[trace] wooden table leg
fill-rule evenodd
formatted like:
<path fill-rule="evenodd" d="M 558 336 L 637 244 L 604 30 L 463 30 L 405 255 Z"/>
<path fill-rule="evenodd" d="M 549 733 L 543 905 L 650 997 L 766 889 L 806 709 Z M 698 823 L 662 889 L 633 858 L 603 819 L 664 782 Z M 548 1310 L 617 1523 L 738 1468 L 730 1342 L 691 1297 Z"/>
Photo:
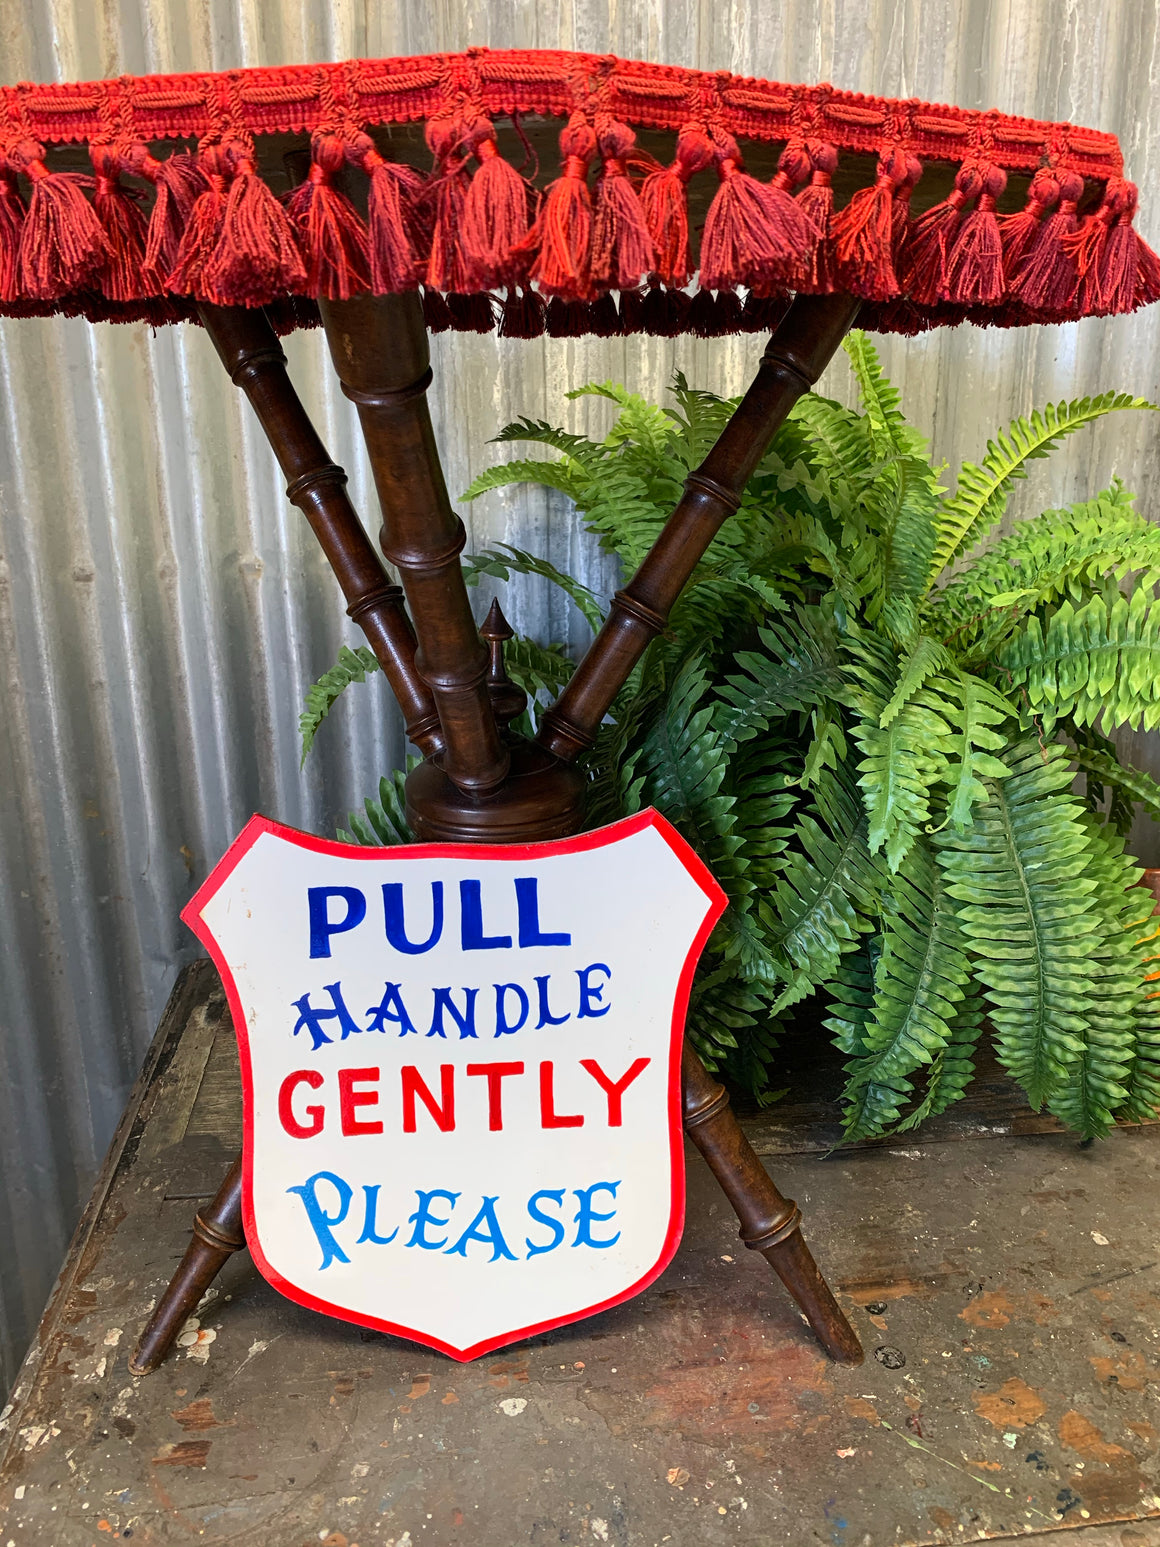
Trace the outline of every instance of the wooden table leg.
<path fill-rule="evenodd" d="M 195 1216 L 192 1239 L 177 1270 L 145 1329 L 129 1362 L 130 1372 L 135 1375 L 148 1374 L 161 1363 L 184 1323 L 228 1258 L 246 1244 L 242 1224 L 242 1160 L 239 1155 L 210 1205 Z"/>
<path fill-rule="evenodd" d="M 838 1363 L 860 1364 L 865 1357 L 860 1342 L 821 1274 L 800 1232 L 802 1214 L 794 1202 L 783 1197 L 757 1157 L 732 1111 L 726 1090 L 709 1074 L 696 1052 L 686 1039 L 682 1061 L 685 1130 L 705 1158 L 737 1214 L 741 1227 L 740 1236 L 747 1248 L 761 1252 L 804 1313 L 824 1350 Z"/>

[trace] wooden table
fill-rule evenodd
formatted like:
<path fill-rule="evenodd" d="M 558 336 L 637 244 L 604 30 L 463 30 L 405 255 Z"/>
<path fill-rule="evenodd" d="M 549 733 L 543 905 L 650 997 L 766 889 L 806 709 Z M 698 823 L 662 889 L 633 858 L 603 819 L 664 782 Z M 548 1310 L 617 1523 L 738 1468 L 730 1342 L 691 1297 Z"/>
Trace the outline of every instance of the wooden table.
<path fill-rule="evenodd" d="M 1015 1107 L 1003 1078 L 987 1071 L 970 1099 L 920 1135 L 823 1158 L 834 1116 L 818 1091 L 833 1075 L 794 1076 L 795 1096 L 745 1128 L 810 1211 L 816 1250 L 871 1356 L 860 1370 L 830 1364 L 763 1263 L 738 1247 L 734 1215 L 691 1150 L 689 1227 L 673 1267 L 643 1296 L 611 1312 L 470 1365 L 303 1311 L 276 1296 L 241 1253 L 224 1270 L 174 1356 L 144 1380 L 127 1375 L 128 1351 L 185 1245 L 192 1209 L 215 1189 L 241 1138 L 233 1033 L 214 971 L 203 961 L 182 974 L 0 1428 L 0 1547 L 227 1542 L 245 1547 L 435 1547 L 528 1544 L 847 1544 L 864 1547 L 1054 1534 L 1073 1547 L 1156 1547 L 1160 1542 L 1160 1127 L 1124 1130 L 1089 1150 Z"/>

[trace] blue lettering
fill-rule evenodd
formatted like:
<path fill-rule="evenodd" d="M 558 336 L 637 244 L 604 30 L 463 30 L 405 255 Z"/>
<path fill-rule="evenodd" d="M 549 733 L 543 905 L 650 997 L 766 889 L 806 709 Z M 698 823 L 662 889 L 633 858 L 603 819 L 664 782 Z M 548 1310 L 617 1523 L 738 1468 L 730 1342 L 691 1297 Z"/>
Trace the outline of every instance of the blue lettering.
<path fill-rule="evenodd" d="M 323 1031 L 321 1022 L 337 1019 L 341 1029 L 341 1040 L 345 1040 L 349 1035 L 361 1033 L 361 1028 L 354 1021 L 343 1000 L 340 982 L 323 986 L 323 991 L 330 995 L 333 1009 L 315 1009 L 310 1003 L 309 993 L 294 1001 L 292 1006 L 299 1011 L 299 1016 L 292 1029 L 295 1036 L 304 1027 L 311 1033 L 313 1051 L 334 1040 Z"/>
<path fill-rule="evenodd" d="M 385 991 L 382 999 L 377 1007 L 368 1007 L 366 1013 L 372 1018 L 367 1028 L 368 1032 L 385 1032 L 388 1021 L 398 1025 L 400 1037 L 409 1033 L 417 1034 L 417 1029 L 409 1016 L 401 996 L 401 985 L 385 981 Z"/>
<path fill-rule="evenodd" d="M 362 922 L 366 914 L 366 898 L 360 890 L 352 887 L 308 887 L 310 958 L 327 958 L 331 957 L 330 936 L 352 929 Z M 328 904 L 331 897 L 343 899 L 346 903 L 346 914 L 340 921 L 330 922 L 328 914 Z"/>
<path fill-rule="evenodd" d="M 599 1191 L 608 1192 L 614 1200 L 620 1181 L 614 1182 L 598 1182 L 587 1188 L 573 1190 L 580 1206 L 573 1220 L 577 1226 L 576 1237 L 572 1243 L 573 1247 L 584 1245 L 600 1249 L 611 1247 L 620 1239 L 620 1230 L 610 1239 L 596 1239 L 591 1236 L 591 1223 L 608 1221 L 615 1217 L 615 1208 L 609 1212 L 596 1211 L 592 1206 L 593 1195 Z"/>
<path fill-rule="evenodd" d="M 512 947 L 512 937 L 508 935 L 487 937 L 483 932 L 481 892 L 481 881 L 472 879 L 461 879 L 460 884 L 461 908 L 461 938 L 463 950 L 473 950 L 507 948 Z"/>
<path fill-rule="evenodd" d="M 577 1018 L 598 1018 L 608 1013 L 611 1006 L 602 1004 L 602 999 L 606 984 L 590 984 L 588 975 L 598 971 L 604 973 L 610 980 L 611 976 L 610 968 L 604 964 L 594 963 L 584 969 L 576 971 L 580 982 L 580 998 Z"/>
<path fill-rule="evenodd" d="M 516 1258 L 507 1246 L 494 1211 L 497 1198 L 484 1196 L 478 1213 L 456 1243 L 448 1249 L 448 1254 L 458 1254 L 466 1258 L 468 1241 L 476 1241 L 492 1247 L 492 1254 L 489 1261 L 495 1263 L 501 1256 L 515 1262 Z M 477 1229 L 482 1220 L 488 1227 L 486 1233 Z"/>
<path fill-rule="evenodd" d="M 548 1025 L 561 1025 L 572 1017 L 567 1013 L 560 1017 L 554 1017 L 550 1012 L 548 996 L 548 986 L 550 974 L 535 977 L 538 990 L 539 1008 L 539 1017 L 536 1029 L 538 1030 Z"/>
<path fill-rule="evenodd" d="M 534 877 L 514 879 L 517 902 L 519 941 L 520 948 L 539 946 L 566 946 L 572 943 L 571 933 L 541 933 L 538 910 L 538 879 Z"/>
<path fill-rule="evenodd" d="M 363 1189 L 365 1196 L 364 1223 L 363 1230 L 356 1244 L 370 1243 L 377 1244 L 389 1244 L 399 1234 L 397 1225 L 387 1237 L 380 1236 L 376 1233 L 378 1197 L 381 1184 L 368 1185 L 364 1184 Z"/>
<path fill-rule="evenodd" d="M 518 1032 L 524 1025 L 528 1017 L 530 1006 L 528 996 L 520 985 L 512 983 L 494 985 L 496 997 L 496 1025 L 495 1036 Z M 506 995 L 510 991 L 517 995 L 520 1003 L 520 1014 L 517 1023 L 508 1023 L 506 1016 Z"/>
<path fill-rule="evenodd" d="M 323 1271 L 334 1261 L 349 1263 L 349 1259 L 335 1240 L 330 1227 L 343 1223 L 348 1213 L 352 1197 L 352 1188 L 335 1173 L 324 1171 L 315 1174 L 304 1184 L 286 1190 L 301 1196 L 310 1224 L 324 1255 L 320 1266 Z M 334 1215 L 326 1214 L 317 1198 L 317 1187 L 320 1182 L 328 1182 L 338 1194 L 338 1209 Z"/>
<path fill-rule="evenodd" d="M 462 990 L 465 995 L 465 1009 L 462 1015 L 451 997 L 452 991 L 450 987 L 438 987 L 433 990 L 434 998 L 432 1025 L 426 1035 L 445 1037 L 442 1012 L 447 1011 L 458 1026 L 460 1039 L 477 1037 L 475 1023 L 475 1004 L 479 989 L 467 986 Z"/>
<path fill-rule="evenodd" d="M 418 1207 L 408 1220 L 414 1227 L 410 1240 L 405 1244 L 409 1247 L 418 1246 L 427 1250 L 439 1250 L 447 1246 L 446 1238 L 431 1241 L 426 1234 L 426 1226 L 445 1227 L 450 1223 L 450 1216 L 441 1219 L 431 1212 L 432 1200 L 438 1198 L 445 1200 L 453 1210 L 461 1194 L 437 1188 L 427 1192 L 417 1189 Z"/>
<path fill-rule="evenodd" d="M 432 925 L 430 934 L 424 943 L 412 944 L 406 934 L 404 916 L 403 883 L 384 883 L 382 887 L 385 931 L 388 941 L 394 948 L 402 953 L 414 955 L 426 953 L 435 946 L 442 934 L 444 913 L 443 904 L 443 882 L 435 881 L 431 883 L 432 899 Z"/>
<path fill-rule="evenodd" d="M 541 1189 L 530 1197 L 527 1204 L 527 1212 L 534 1221 L 548 1227 L 553 1233 L 553 1239 L 546 1245 L 535 1245 L 530 1238 L 526 1238 L 527 1254 L 528 1259 L 536 1255 L 552 1251 L 561 1244 L 565 1234 L 564 1228 L 558 1219 L 545 1215 L 538 1206 L 540 1199 L 551 1199 L 558 1208 L 562 1207 L 564 1193 L 564 1189 Z"/>

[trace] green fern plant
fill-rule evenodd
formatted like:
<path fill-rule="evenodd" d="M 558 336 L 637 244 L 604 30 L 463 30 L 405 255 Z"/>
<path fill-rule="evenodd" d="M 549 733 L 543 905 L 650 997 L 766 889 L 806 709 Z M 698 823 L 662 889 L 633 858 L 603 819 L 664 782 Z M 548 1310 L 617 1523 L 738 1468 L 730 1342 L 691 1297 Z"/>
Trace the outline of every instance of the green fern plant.
<path fill-rule="evenodd" d="M 1160 784 L 1123 761 L 1111 737 L 1116 729 L 1160 724 L 1160 536 L 1118 483 L 1086 502 L 1036 516 L 997 537 L 1013 485 L 1065 438 L 1106 414 L 1152 406 L 1120 393 L 1059 404 L 1017 420 L 946 488 L 866 335 L 854 332 L 845 345 L 862 401 L 858 411 L 811 393 L 800 401 L 764 456 L 737 511 L 712 542 L 669 621 L 618 698 L 585 762 L 593 827 L 654 804 L 712 866 L 730 901 L 699 966 L 688 1029 L 704 1058 L 762 1100 L 770 1098 L 781 1018 L 811 998 L 847 1062 L 843 1123 L 849 1139 L 910 1130 L 962 1097 L 973 1075 L 973 1051 L 988 1024 L 998 1056 L 1029 1096 L 1087 1137 L 1150 1114 L 1160 1102 L 1160 1010 L 1147 985 L 1159 948 L 1139 869 L 1124 853 L 1122 836 L 1137 806 L 1160 818 Z M 614 427 L 597 441 L 524 418 L 496 438 L 533 443 L 551 454 L 497 464 L 476 477 L 464 498 L 517 482 L 540 483 L 571 498 L 593 537 L 632 571 L 736 404 L 693 388 L 678 373 L 666 408 L 608 382 L 578 389 L 616 405 Z M 559 587 L 594 630 L 604 615 L 601 600 L 574 579 L 524 551 L 501 544 L 464 561 L 468 582 L 522 578 Z M 568 677 L 565 652 L 517 638 L 508 649 L 509 672 L 532 696 L 532 717 Z M 368 844 L 407 841 L 400 773 L 349 822 L 349 837 Z M 303 750 L 340 690 L 372 668 L 349 652 L 310 692 Z"/>

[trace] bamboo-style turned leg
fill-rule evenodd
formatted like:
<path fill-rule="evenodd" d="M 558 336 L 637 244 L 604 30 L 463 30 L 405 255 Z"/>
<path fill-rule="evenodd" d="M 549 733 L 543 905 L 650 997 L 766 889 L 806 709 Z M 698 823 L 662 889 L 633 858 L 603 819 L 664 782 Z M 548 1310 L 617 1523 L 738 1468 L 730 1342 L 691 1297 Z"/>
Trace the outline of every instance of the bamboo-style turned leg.
<path fill-rule="evenodd" d="M 230 1255 L 246 1245 L 242 1225 L 242 1162 L 240 1157 L 232 1166 L 212 1203 L 195 1216 L 192 1239 L 177 1270 L 145 1329 L 129 1362 L 130 1372 L 135 1375 L 148 1374 L 161 1363 L 182 1326 Z"/>
<path fill-rule="evenodd" d="M 727 1093 L 709 1074 L 694 1049 L 686 1041 L 682 1059 L 684 1128 L 709 1165 L 738 1216 L 742 1243 L 765 1256 L 805 1315 L 823 1348 L 838 1363 L 859 1364 L 865 1357 L 857 1336 L 836 1302 L 801 1235 L 801 1212 L 793 1201 L 782 1196 L 749 1143 L 729 1105 Z"/>
<path fill-rule="evenodd" d="M 233 382 L 245 392 L 288 481 L 287 496 L 306 516 L 343 590 L 349 615 L 364 631 L 403 712 L 407 736 L 427 755 L 440 751 L 442 739 L 434 703 L 415 666 L 415 640 L 403 606 L 403 591 L 391 582 L 346 493 L 345 470 L 333 463 L 287 375 L 285 355 L 268 321 L 259 309 L 201 304 L 201 319 Z"/>
<path fill-rule="evenodd" d="M 456 786 L 478 800 L 497 790 L 509 771 L 509 758 L 492 711 L 487 684 L 488 652 L 475 625 L 459 561 L 466 533 L 448 498 L 425 397 L 431 378 L 428 339 L 417 294 L 378 297 L 366 295 L 347 301 L 320 302 L 327 339 L 344 394 L 356 404 L 383 515 L 381 547 L 400 574 L 418 639 L 417 665 L 434 698 L 444 737 L 443 769 Z"/>
<path fill-rule="evenodd" d="M 649 642 L 666 627 L 669 612 L 724 521 L 738 508 L 744 489 L 776 432 L 797 400 L 813 386 L 852 325 L 860 304 L 853 296 L 797 296 L 771 337 L 754 380 L 702 465 L 686 479 L 686 491 L 627 587 L 617 593 L 605 623 L 556 702 L 544 715 L 538 738 L 542 745 L 560 759 L 573 760 L 593 742 L 599 725 Z"/>

